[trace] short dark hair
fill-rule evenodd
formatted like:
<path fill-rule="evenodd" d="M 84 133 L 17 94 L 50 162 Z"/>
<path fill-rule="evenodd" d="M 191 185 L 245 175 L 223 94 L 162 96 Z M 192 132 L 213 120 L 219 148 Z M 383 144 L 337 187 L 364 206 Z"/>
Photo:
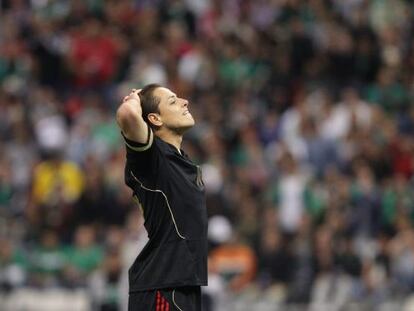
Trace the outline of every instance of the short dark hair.
<path fill-rule="evenodd" d="M 141 103 L 142 111 L 142 116 L 145 122 L 147 122 L 152 128 L 153 126 L 149 120 L 147 116 L 151 113 L 157 113 L 161 112 L 159 110 L 160 98 L 154 95 L 154 90 L 159 87 L 161 87 L 160 85 L 156 84 L 150 84 L 146 86 L 140 91 L 139 95 Z"/>

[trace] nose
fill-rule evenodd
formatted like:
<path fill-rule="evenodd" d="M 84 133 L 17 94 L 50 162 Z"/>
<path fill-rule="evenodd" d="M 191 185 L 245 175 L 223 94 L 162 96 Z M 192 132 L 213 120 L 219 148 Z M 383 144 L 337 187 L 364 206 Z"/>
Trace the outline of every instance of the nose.
<path fill-rule="evenodd" d="M 188 107 L 189 103 L 188 100 L 184 99 L 183 100 L 183 105 L 184 107 Z"/>

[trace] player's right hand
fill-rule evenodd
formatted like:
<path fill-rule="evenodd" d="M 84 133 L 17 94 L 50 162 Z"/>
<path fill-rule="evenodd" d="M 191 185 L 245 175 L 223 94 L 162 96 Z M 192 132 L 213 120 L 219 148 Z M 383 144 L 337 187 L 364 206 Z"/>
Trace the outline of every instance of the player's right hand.
<path fill-rule="evenodd" d="M 123 98 L 123 103 L 127 101 L 133 100 L 136 101 L 139 106 L 141 106 L 141 102 L 140 99 L 139 94 L 141 90 L 142 89 L 132 89 L 131 93 Z"/>

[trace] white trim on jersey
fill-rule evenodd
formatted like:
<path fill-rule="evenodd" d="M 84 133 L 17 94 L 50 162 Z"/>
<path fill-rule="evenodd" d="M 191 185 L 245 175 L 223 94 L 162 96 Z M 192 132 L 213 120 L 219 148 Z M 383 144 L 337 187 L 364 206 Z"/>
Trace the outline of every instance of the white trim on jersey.
<path fill-rule="evenodd" d="M 187 239 L 179 232 L 177 224 L 167 197 L 165 193 L 161 190 L 157 189 L 150 189 L 144 186 L 142 182 L 137 178 L 135 176 L 131 170 L 130 172 L 131 174 L 134 179 L 140 184 L 141 188 L 147 191 L 161 193 L 163 196 L 165 200 L 171 216 L 172 220 L 174 224 L 177 235 L 182 239 L 185 240 Z"/>

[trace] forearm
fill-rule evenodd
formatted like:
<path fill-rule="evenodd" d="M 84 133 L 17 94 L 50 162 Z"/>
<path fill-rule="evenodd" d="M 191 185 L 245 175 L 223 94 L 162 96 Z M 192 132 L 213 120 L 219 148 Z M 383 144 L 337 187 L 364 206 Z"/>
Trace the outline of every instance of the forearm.
<path fill-rule="evenodd" d="M 139 143 L 146 143 L 148 135 L 148 126 L 144 120 L 143 121 L 140 105 L 135 99 L 131 99 L 122 103 L 120 107 L 118 108 L 116 116 L 118 124 L 122 131 L 125 137 L 131 140 L 135 141 Z"/>

